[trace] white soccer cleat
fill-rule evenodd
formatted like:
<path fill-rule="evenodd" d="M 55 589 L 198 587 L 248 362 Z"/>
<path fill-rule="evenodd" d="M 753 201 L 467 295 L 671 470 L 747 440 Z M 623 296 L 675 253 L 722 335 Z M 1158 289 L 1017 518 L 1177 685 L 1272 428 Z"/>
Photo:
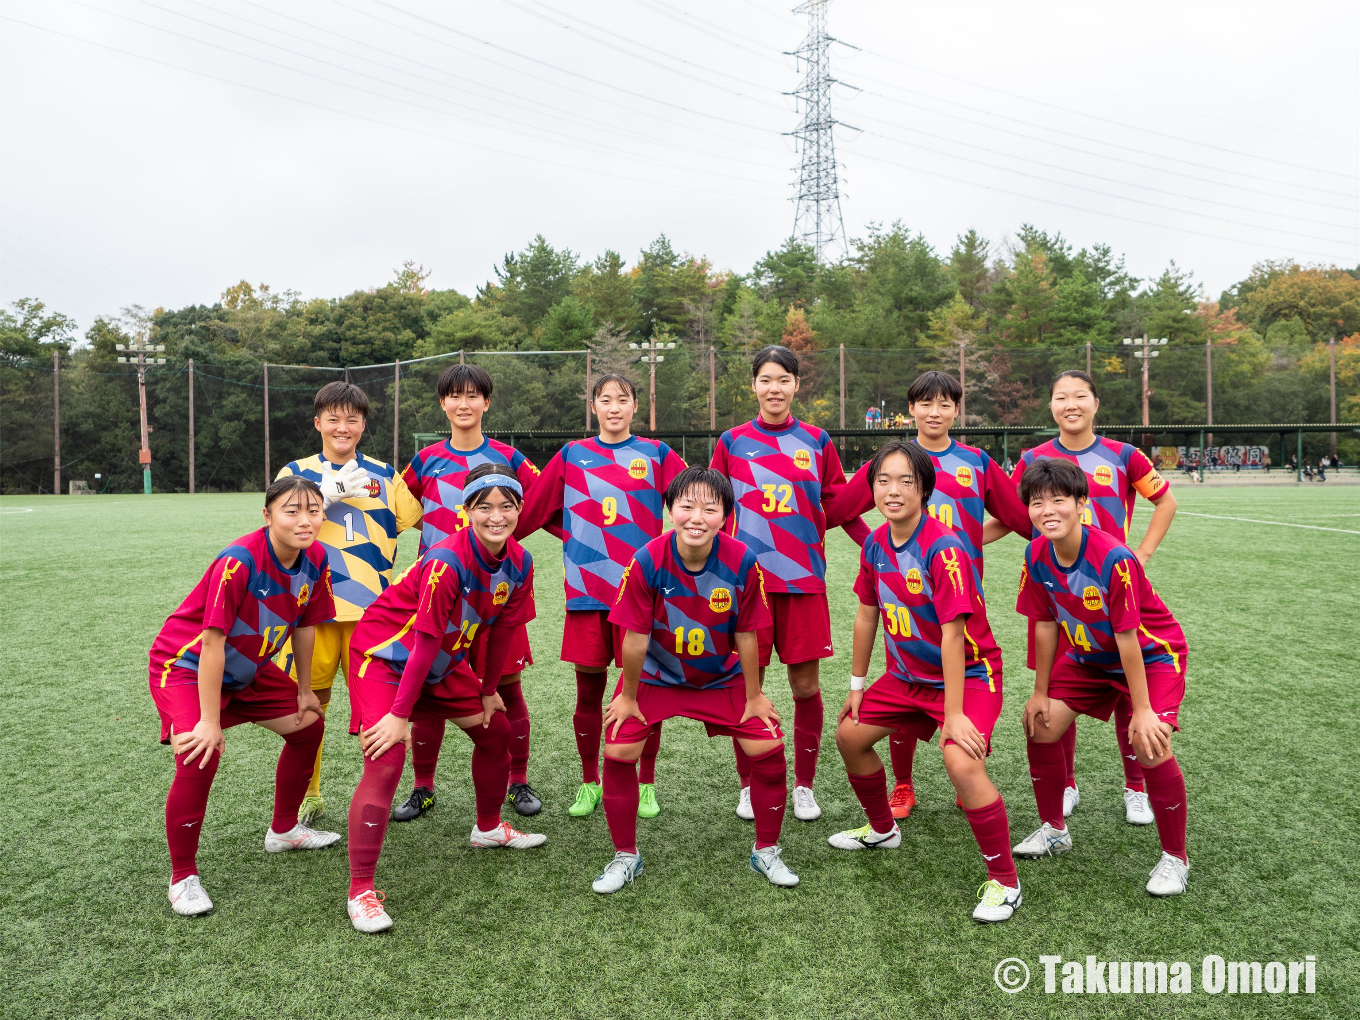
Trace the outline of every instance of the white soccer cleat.
<path fill-rule="evenodd" d="M 795 786 L 793 798 L 795 819 L 808 822 L 818 820 L 822 814 L 822 810 L 816 801 L 812 788 L 803 786 Z"/>
<path fill-rule="evenodd" d="M 1045 822 L 1024 840 L 1013 848 L 1013 855 L 1028 858 L 1038 858 L 1057 855 L 1072 849 L 1073 843 L 1068 829 L 1057 830 Z"/>
<path fill-rule="evenodd" d="M 213 903 L 202 886 L 198 874 L 193 874 L 169 886 L 168 893 L 173 911 L 182 916 L 196 916 L 208 913 L 213 909 Z"/>
<path fill-rule="evenodd" d="M 742 787 L 740 792 L 739 799 L 736 809 L 736 813 L 737 817 L 743 820 L 750 821 L 754 821 L 754 812 L 751 801 L 751 796 L 750 787 Z"/>
<path fill-rule="evenodd" d="M 895 822 L 890 833 L 875 832 L 869 822 L 857 829 L 847 830 L 836 833 L 827 838 L 829 845 L 841 849 L 854 850 L 891 849 L 899 847 L 901 843 L 901 832 Z"/>
<path fill-rule="evenodd" d="M 335 844 L 342 838 L 340 833 L 313 829 L 298 822 L 289 832 L 280 834 L 273 831 L 271 827 L 266 834 L 264 846 L 266 852 L 276 853 L 297 850 L 310 850 L 326 848 Z"/>
<path fill-rule="evenodd" d="M 515 829 L 508 822 L 502 822 L 495 829 L 487 831 L 480 830 L 475 824 L 470 836 L 471 845 L 475 847 L 490 848 L 507 848 L 521 850 L 540 846 L 547 841 L 547 835 L 523 833 Z"/>
<path fill-rule="evenodd" d="M 632 884 L 635 879 L 644 870 L 640 854 L 618 851 L 602 873 L 592 884 L 593 891 L 599 894 L 612 894 L 622 889 L 624 885 Z"/>
<path fill-rule="evenodd" d="M 1080 794 L 1076 785 L 1065 787 L 1063 795 L 1063 817 L 1066 818 L 1071 816 L 1080 802 Z"/>
<path fill-rule="evenodd" d="M 1123 794 L 1124 798 L 1126 822 L 1133 825 L 1144 826 L 1152 824 L 1155 820 L 1150 805 L 1148 795 L 1142 791 L 1136 791 L 1126 787 Z"/>
<path fill-rule="evenodd" d="M 1183 861 L 1168 852 L 1163 851 L 1161 858 L 1150 874 L 1150 878 L 1146 886 L 1147 892 L 1153 896 L 1164 897 L 1179 895 L 1186 891 L 1188 884 L 1189 861 Z"/>
<path fill-rule="evenodd" d="M 347 906 L 349 916 L 354 929 L 362 933 L 375 933 L 390 929 L 393 924 L 392 918 L 385 910 L 383 904 L 384 898 L 382 893 L 375 890 L 366 890 L 357 897 L 348 899 Z"/>
<path fill-rule="evenodd" d="M 782 859 L 780 848 L 775 845 L 759 849 L 753 848 L 750 858 L 750 865 L 753 870 L 767 878 L 772 885 L 785 888 L 791 888 L 799 885 L 799 877 L 790 870 Z"/>
<path fill-rule="evenodd" d="M 979 902 L 972 915 L 974 920 L 985 923 L 998 923 L 1010 919 L 1022 901 L 1021 886 L 1006 887 L 994 879 L 990 879 L 978 889 Z"/>

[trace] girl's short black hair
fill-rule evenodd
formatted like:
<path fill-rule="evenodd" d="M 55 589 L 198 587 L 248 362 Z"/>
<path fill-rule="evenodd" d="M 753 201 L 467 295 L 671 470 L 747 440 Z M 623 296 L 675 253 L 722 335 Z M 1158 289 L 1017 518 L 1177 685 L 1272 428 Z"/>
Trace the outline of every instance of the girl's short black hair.
<path fill-rule="evenodd" d="M 963 390 L 958 380 L 944 372 L 932 370 L 921 374 L 910 385 L 907 395 L 909 405 L 922 401 L 946 397 L 957 405 L 962 400 Z"/>
<path fill-rule="evenodd" d="M 594 384 L 591 391 L 591 399 L 592 403 L 600 396 L 605 386 L 610 383 L 618 385 L 622 391 L 636 401 L 636 390 L 633 382 L 621 374 L 611 373 L 600 377 Z"/>
<path fill-rule="evenodd" d="M 1026 469 L 1019 484 L 1018 491 L 1021 502 L 1027 504 L 1035 497 L 1061 495 L 1075 499 L 1088 498 L 1089 487 L 1086 475 L 1079 466 L 1068 460 L 1060 458 L 1044 458 L 1035 461 Z"/>
<path fill-rule="evenodd" d="M 779 345 L 769 345 L 758 351 L 752 359 L 752 379 L 758 376 L 760 368 L 765 364 L 773 362 L 790 373 L 797 379 L 800 373 L 799 360 L 796 354 L 787 348 Z"/>
<path fill-rule="evenodd" d="M 316 483 L 301 475 L 291 474 L 276 479 L 268 488 L 265 494 L 265 508 L 267 509 L 278 500 L 298 491 L 314 496 L 319 503 L 324 503 L 320 488 Z"/>
<path fill-rule="evenodd" d="M 464 479 L 464 488 L 477 479 L 489 475 L 504 475 L 514 478 L 516 474 L 512 468 L 504 464 L 484 463 L 470 470 Z M 474 493 L 464 501 L 465 508 L 469 510 L 490 499 L 492 492 L 499 491 L 513 502 L 517 509 L 522 506 L 523 497 L 512 490 L 496 488 L 487 488 Z"/>
<path fill-rule="evenodd" d="M 1097 387 L 1092 378 L 1087 372 L 1077 369 L 1069 369 L 1058 374 L 1054 379 L 1050 388 L 1050 396 L 1060 380 L 1066 377 L 1070 377 L 1078 379 L 1085 383 L 1090 390 L 1093 396 L 1098 397 Z"/>
<path fill-rule="evenodd" d="M 935 470 L 929 455 L 917 444 L 898 439 L 892 439 L 880 446 L 871 459 L 867 473 L 867 481 L 872 494 L 876 479 L 886 459 L 893 454 L 902 454 L 908 459 L 919 491 L 923 508 L 933 491 L 935 483 Z"/>
<path fill-rule="evenodd" d="M 448 396 L 467 391 L 475 392 L 490 400 L 493 390 L 493 383 L 490 374 L 480 366 L 464 364 L 458 364 L 445 369 L 437 381 L 437 393 L 440 400 Z"/>
<path fill-rule="evenodd" d="M 685 469 L 672 479 L 665 492 L 664 501 L 665 507 L 669 511 L 677 501 L 695 489 L 706 490 L 721 502 L 725 517 L 730 516 L 734 508 L 735 500 L 733 489 L 727 477 L 715 469 L 693 466 Z"/>
<path fill-rule="evenodd" d="M 318 418 L 324 411 L 353 411 L 366 419 L 369 412 L 369 401 L 364 391 L 356 385 L 342 381 L 336 381 L 324 385 L 314 396 L 314 413 Z"/>

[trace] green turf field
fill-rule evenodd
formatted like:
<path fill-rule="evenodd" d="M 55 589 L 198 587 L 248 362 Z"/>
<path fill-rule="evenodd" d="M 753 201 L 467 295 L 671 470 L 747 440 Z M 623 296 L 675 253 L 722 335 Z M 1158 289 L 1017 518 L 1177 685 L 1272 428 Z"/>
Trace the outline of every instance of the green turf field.
<path fill-rule="evenodd" d="M 345 917 L 346 852 L 265 855 L 277 737 L 254 726 L 232 730 L 209 808 L 198 862 L 217 911 L 204 919 L 180 919 L 169 911 L 162 809 L 173 766 L 147 688 L 147 650 L 158 628 L 222 546 L 259 523 L 260 495 L 0 499 L 0 612 L 4 640 L 0 766 L 0 951 L 5 977 L 0 1016 L 343 1017 L 719 1017 L 1360 1015 L 1360 862 L 1355 727 L 1360 676 L 1360 488 L 1206 489 L 1180 486 L 1182 512 L 1149 572 L 1190 638 L 1189 693 L 1176 746 L 1190 789 L 1191 891 L 1175 901 L 1153 901 L 1142 888 L 1159 852 L 1155 833 L 1123 823 L 1119 761 L 1111 727 L 1083 720 L 1077 752 L 1083 801 L 1071 824 L 1077 850 L 1057 860 L 1018 863 L 1026 904 L 1009 924 L 982 928 L 968 917 L 985 870 L 933 746 L 917 753 L 919 801 L 900 851 L 852 855 L 826 846 L 827 833 L 863 822 L 827 729 L 817 790 L 826 815 L 810 826 L 788 817 L 783 846 L 803 885 L 776 891 L 746 867 L 753 830 L 733 816 L 736 788 L 729 740 L 706 741 L 698 723 L 668 724 L 657 773 L 663 815 L 639 825 L 647 871 L 636 886 L 608 899 L 588 887 L 612 852 L 602 813 L 575 821 L 565 811 L 580 777 L 569 722 L 575 695 L 570 671 L 556 661 L 562 623 L 559 549 L 542 533 L 528 543 L 537 560 L 540 615 L 530 629 L 539 664 L 525 675 L 534 723 L 530 776 L 547 805 L 531 827 L 550 836 L 541 851 L 472 851 L 469 743 L 450 730 L 440 771 L 440 806 L 427 818 L 391 828 L 377 877 L 397 924 L 386 936 L 358 936 Z M 1029 690 L 1022 621 L 1013 611 L 1021 543 L 1012 537 L 988 549 L 992 624 L 1003 646 L 1008 696 L 989 771 L 1006 798 L 1016 841 L 1037 825 L 1018 714 Z M 1190 961 L 1196 990 L 1187 996 L 1044 995 L 1038 957 Z M 1212 952 L 1234 961 L 1317 960 L 1317 995 L 1212 996 L 1200 990 L 1200 960 Z M 828 542 L 836 656 L 822 672 L 830 715 L 846 689 L 856 549 L 839 531 Z M 361 769 L 342 686 L 331 716 L 324 775 L 328 827 L 344 830 L 345 807 Z M 1005 957 L 1021 957 L 1035 973 L 1029 988 L 1011 997 L 994 987 L 993 969 Z M 776 667 L 767 688 L 791 720 L 789 690 Z M 1235 517 L 1321 526 L 1329 532 L 1223 519 Z"/>

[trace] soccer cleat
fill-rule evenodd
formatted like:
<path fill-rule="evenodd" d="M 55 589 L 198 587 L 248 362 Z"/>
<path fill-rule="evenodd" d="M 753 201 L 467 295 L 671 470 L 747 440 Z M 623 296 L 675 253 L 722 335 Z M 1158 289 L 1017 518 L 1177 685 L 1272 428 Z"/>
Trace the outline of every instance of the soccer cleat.
<path fill-rule="evenodd" d="M 598 783 L 581 783 L 573 803 L 568 807 L 568 812 L 571 817 L 588 817 L 602 801 L 602 786 Z"/>
<path fill-rule="evenodd" d="M 782 860 L 780 848 L 776 845 L 763 848 L 753 848 L 749 859 L 752 870 L 766 877 L 772 885 L 784 888 L 792 888 L 799 884 L 799 877 L 792 872 Z"/>
<path fill-rule="evenodd" d="M 978 888 L 979 902 L 972 915 L 974 920 L 985 923 L 996 923 L 1008 920 L 1022 903 L 1021 886 L 1007 887 L 992 878 Z"/>
<path fill-rule="evenodd" d="M 895 822 L 890 833 L 885 834 L 874 831 L 869 822 L 857 829 L 847 830 L 828 836 L 828 843 L 833 847 L 850 850 L 877 849 L 890 849 L 899 847 L 901 843 L 900 830 Z"/>
<path fill-rule="evenodd" d="M 592 884 L 593 891 L 599 894 L 612 894 L 622 889 L 624 885 L 632 884 L 637 876 L 643 872 L 643 864 L 640 854 L 619 851 Z"/>
<path fill-rule="evenodd" d="M 417 786 L 406 800 L 392 810 L 391 817 L 392 821 L 402 822 L 416 819 L 436 806 L 437 800 L 435 793 L 431 788 Z"/>
<path fill-rule="evenodd" d="M 1046 856 L 1053 856 L 1072 849 L 1073 844 L 1069 831 L 1065 828 L 1059 831 L 1046 822 L 1013 848 L 1014 855 L 1027 858 L 1040 858 Z"/>
<path fill-rule="evenodd" d="M 1140 826 L 1150 825 L 1155 821 L 1146 792 L 1134 790 L 1126 787 L 1124 791 L 1125 815 L 1127 823 Z"/>
<path fill-rule="evenodd" d="M 659 815 L 661 810 L 656 798 L 654 784 L 647 783 L 639 785 L 639 797 L 638 816 L 642 818 L 653 818 Z"/>
<path fill-rule="evenodd" d="M 743 820 L 750 821 L 754 821 L 754 812 L 751 801 L 750 787 L 742 787 L 740 792 L 739 799 L 736 809 L 736 813 L 737 817 Z"/>
<path fill-rule="evenodd" d="M 542 808 L 542 802 L 534 790 L 525 782 L 518 782 L 509 784 L 507 795 L 507 801 L 520 816 L 531 816 L 540 812 Z"/>
<path fill-rule="evenodd" d="M 1186 891 L 1188 884 L 1189 861 L 1183 861 L 1168 852 L 1163 851 L 1161 858 L 1150 874 L 1150 878 L 1146 886 L 1147 892 L 1153 896 L 1164 897 L 1179 895 Z"/>
<path fill-rule="evenodd" d="M 522 833 L 504 821 L 495 828 L 488 831 L 480 830 L 475 824 L 471 833 L 470 842 L 474 847 L 491 848 L 508 848 L 520 850 L 537 847 L 546 842 L 547 835 Z"/>
<path fill-rule="evenodd" d="M 796 819 L 807 822 L 814 821 L 820 818 L 822 814 L 822 810 L 816 801 L 812 788 L 804 786 L 795 786 L 793 798 L 794 806 L 794 814 Z"/>
<path fill-rule="evenodd" d="M 208 913 L 213 909 L 213 903 L 202 886 L 198 874 L 193 874 L 176 883 L 170 885 L 168 891 L 170 903 L 174 912 L 182 916 L 196 916 Z"/>
<path fill-rule="evenodd" d="M 1063 818 L 1070 817 L 1080 802 L 1080 795 L 1077 787 L 1074 785 L 1065 787 L 1063 797 Z"/>
<path fill-rule="evenodd" d="M 913 786 L 909 783 L 895 785 L 889 800 L 892 816 L 896 819 L 907 819 L 916 803 Z"/>
<path fill-rule="evenodd" d="M 325 807 L 323 796 L 319 795 L 305 796 L 299 808 L 298 819 L 301 824 L 310 826 L 324 815 Z"/>
<path fill-rule="evenodd" d="M 288 832 L 280 834 L 273 831 L 271 827 L 266 834 L 264 847 L 266 852 L 274 853 L 298 850 L 312 850 L 325 848 L 333 845 L 341 839 L 341 833 L 314 829 L 299 822 Z"/>
<path fill-rule="evenodd" d="M 370 889 L 363 892 L 358 896 L 347 900 L 348 913 L 354 929 L 362 933 L 375 933 L 390 929 L 394 922 L 383 906 L 384 896 L 382 892 Z"/>

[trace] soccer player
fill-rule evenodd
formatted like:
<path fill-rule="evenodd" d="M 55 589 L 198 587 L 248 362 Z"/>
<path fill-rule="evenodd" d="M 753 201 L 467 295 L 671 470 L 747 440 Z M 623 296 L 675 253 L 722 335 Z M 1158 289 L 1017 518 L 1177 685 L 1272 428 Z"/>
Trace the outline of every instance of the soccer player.
<path fill-rule="evenodd" d="M 485 463 L 504 465 L 527 494 L 540 472 L 521 452 L 482 433 L 481 422 L 490 405 L 493 388 L 491 376 L 481 367 L 459 364 L 444 370 L 437 382 L 438 399 L 452 429 L 450 438 L 419 451 L 401 475 L 409 490 L 424 506 L 420 555 L 444 539 L 468 528 L 470 520 L 464 503 L 463 488 L 469 471 Z M 527 781 L 531 724 L 521 682 L 523 667 L 533 663 L 527 633 L 524 629 L 514 639 L 500 691 L 511 728 L 512 763 L 508 799 L 519 815 L 530 816 L 541 810 L 542 801 Z M 393 812 L 394 821 L 412 820 L 435 806 L 434 778 L 445 729 L 442 717 L 419 721 L 413 728 L 414 790 Z"/>
<path fill-rule="evenodd" d="M 938 725 L 945 767 L 986 862 L 989 877 L 980 889 L 974 920 L 996 923 L 1010 918 L 1023 899 L 1011 852 L 1005 803 L 985 770 L 992 732 L 1002 707 L 1002 662 L 988 623 L 978 576 L 963 542 L 955 532 L 925 512 L 937 476 L 930 456 L 918 445 L 891 439 L 876 451 L 868 473 L 877 507 L 887 520 L 864 544 L 855 589 L 861 603 L 854 625 L 851 688 L 839 717 L 836 741 L 846 765 L 849 781 L 869 820 L 863 827 L 834 834 L 828 841 L 833 847 L 851 850 L 897 848 L 902 834 L 891 813 L 884 769 L 873 744 L 905 727 L 922 739 L 930 739 Z M 865 691 L 865 683 L 880 615 L 887 653 L 887 672 Z"/>
<path fill-rule="evenodd" d="M 815 821 L 822 813 L 812 792 L 825 715 L 819 681 L 819 660 L 833 655 L 825 577 L 825 505 L 846 482 L 839 456 L 827 432 L 792 417 L 791 406 L 800 385 L 798 357 L 782 345 L 758 350 L 752 361 L 752 387 L 759 405 L 758 418 L 722 433 L 710 466 L 731 480 L 736 502 L 727 531 L 753 551 L 761 565 L 769 598 L 772 623 L 758 634 L 761 680 L 775 650 L 787 668 L 794 701 L 794 815 L 801 821 Z M 742 785 L 736 812 L 742 819 L 753 819 L 751 766 L 739 743 L 733 744 Z M 861 544 L 869 530 L 857 517 L 843 526 Z"/>
<path fill-rule="evenodd" d="M 160 740 L 174 748 L 176 769 L 166 802 L 165 822 L 172 869 L 168 895 L 174 912 L 188 916 L 209 912 L 214 905 L 200 882 L 196 853 L 211 786 L 225 748 L 224 729 L 251 721 L 282 736 L 284 743 L 277 765 L 273 817 L 264 839 L 265 852 L 326 848 L 339 840 L 339 833 L 317 831 L 298 821 L 298 811 L 324 735 L 324 717 L 311 685 L 297 685 L 272 660 L 291 634 L 298 668 L 308 676 L 316 625 L 335 617 L 326 550 L 315 540 L 322 521 L 322 495 L 309 479 L 294 476 L 273 482 L 265 495 L 264 527 L 238 539 L 217 556 L 201 580 L 162 627 L 150 651 L 149 684 L 161 721 Z"/>
<path fill-rule="evenodd" d="M 675 528 L 640 548 L 623 575 L 609 621 L 625 631 L 622 642 L 623 673 L 605 716 L 603 808 L 617 854 L 591 886 L 599 894 L 615 893 L 643 871 L 636 838 L 639 789 L 636 761 L 652 728 L 675 715 L 703 722 L 709 736 L 728 735 L 739 742 L 752 764 L 756 838 L 749 860 L 751 868 L 779 887 L 793 887 L 799 880 L 784 863 L 777 843 L 787 800 L 786 763 L 779 714 L 759 688 L 757 630 L 770 622 L 760 567 L 753 551 L 723 532 L 724 521 L 733 510 L 734 495 L 728 480 L 714 469 L 687 468 L 671 481 L 664 498 Z"/>
<path fill-rule="evenodd" d="M 1001 535 L 1012 529 L 1026 538 L 1031 534 L 1028 514 L 1016 495 L 1014 484 L 984 450 L 958 443 L 949 434 L 957 418 L 963 395 L 961 384 L 949 374 L 931 370 L 917 377 L 908 389 L 909 411 L 919 430 L 914 442 L 927 452 L 935 472 L 934 487 L 928 495 L 925 508 L 928 515 L 955 532 L 969 555 L 981 588 L 984 577 L 984 510 L 999 522 Z M 908 728 L 891 735 L 889 744 L 895 784 L 889 800 L 894 819 L 906 819 L 916 802 L 911 775 L 917 739 Z M 867 463 L 838 494 L 827 515 L 830 523 L 867 511 L 875 501 Z"/>
<path fill-rule="evenodd" d="M 343 663 L 347 668 L 350 636 L 364 609 L 390 584 L 399 533 L 420 523 L 423 509 L 391 466 L 363 455 L 357 448 L 365 429 L 369 403 L 363 389 L 339 380 L 323 386 L 314 397 L 314 428 L 321 434 L 322 453 L 286 464 L 277 477 L 303 476 L 318 484 L 323 494 L 324 514 L 318 536 L 330 563 L 336 613 L 335 619 L 316 624 L 310 681 L 324 714 L 328 711 L 334 680 Z M 325 813 L 320 787 L 322 751 L 319 747 L 312 778 L 298 814 L 301 822 L 310 826 Z M 280 662 L 293 679 L 298 679 L 291 642 L 283 647 Z"/>
<path fill-rule="evenodd" d="M 1069 851 L 1073 844 L 1063 814 L 1062 793 L 1066 770 L 1060 739 L 1079 713 L 1107 721 L 1121 699 L 1131 700 L 1132 712 L 1126 736 L 1138 757 L 1163 851 L 1146 887 L 1153 896 L 1175 896 L 1186 891 L 1189 866 L 1186 850 L 1186 785 L 1170 744 L 1185 689 L 1187 647 L 1181 627 L 1148 582 L 1140 558 L 1108 532 L 1082 523 L 1090 504 L 1085 472 L 1064 458 L 1044 458 L 1027 467 L 1019 492 L 1040 535 L 1027 546 L 1017 609 L 1035 623 L 1036 689 L 1023 710 L 1028 754 L 1041 827 L 1014 848 L 1017 856 L 1038 857 Z"/>
<path fill-rule="evenodd" d="M 631 422 L 637 407 L 634 386 L 625 376 L 610 374 L 597 379 L 592 389 L 592 407 L 600 426 L 599 437 L 570 442 L 551 459 L 528 495 L 515 535 L 519 541 L 561 513 L 562 517 L 566 607 L 561 658 L 575 666 L 577 697 L 573 721 L 583 780 L 568 814 L 576 818 L 590 815 L 602 799 L 599 766 L 602 729 L 602 707 L 609 664 L 619 661 L 622 632 L 607 619 L 624 571 L 642 545 L 662 534 L 662 499 L 668 485 L 685 467 L 683 460 L 664 443 L 631 435 Z M 654 726 L 640 757 L 639 816 L 653 818 L 661 811 L 655 795 L 655 763 L 662 727 Z"/>
<path fill-rule="evenodd" d="M 1090 497 L 1081 522 L 1109 534 L 1122 544 L 1126 544 L 1136 495 L 1141 495 L 1155 507 L 1143 538 L 1133 552 L 1144 568 L 1169 530 L 1177 505 L 1169 485 L 1145 454 L 1134 445 L 1098 436 L 1093 427 L 1099 404 L 1095 384 L 1085 372 L 1072 369 L 1061 373 L 1052 384 L 1050 409 L 1061 435 L 1023 453 L 1012 478 L 1017 484 L 1030 465 L 1043 458 L 1061 458 L 1077 464 L 1086 475 Z M 1137 755 L 1127 739 L 1132 708 L 1127 699 L 1121 699 L 1114 708 L 1115 726 L 1125 777 L 1124 799 L 1128 824 L 1149 825 L 1154 820 Z M 1067 766 L 1067 780 L 1064 792 L 1064 817 L 1070 816 L 1081 801 L 1075 775 L 1076 725 L 1071 726 L 1064 737 L 1063 749 Z M 1035 668 L 1032 626 L 1029 644 L 1029 668 Z M 988 540 L 1001 534 L 992 531 Z"/>
<path fill-rule="evenodd" d="M 351 732 L 359 734 L 364 753 L 364 772 L 349 809 L 350 884 L 347 907 L 353 926 L 361 932 L 381 932 L 393 924 L 374 885 L 375 870 L 415 722 L 451 719 L 473 742 L 471 766 L 477 815 L 469 840 L 474 847 L 528 849 L 545 843 L 544 835 L 522 833 L 500 819 L 509 779 L 512 731 L 497 687 L 521 630 L 534 615 L 532 558 L 512 537 L 523 498 L 521 483 L 500 464 L 483 464 L 468 472 L 461 487 L 461 504 L 471 524 L 433 545 L 368 607 L 352 636 L 350 664 Z M 484 663 L 480 681 L 472 664 L 476 658 Z"/>

